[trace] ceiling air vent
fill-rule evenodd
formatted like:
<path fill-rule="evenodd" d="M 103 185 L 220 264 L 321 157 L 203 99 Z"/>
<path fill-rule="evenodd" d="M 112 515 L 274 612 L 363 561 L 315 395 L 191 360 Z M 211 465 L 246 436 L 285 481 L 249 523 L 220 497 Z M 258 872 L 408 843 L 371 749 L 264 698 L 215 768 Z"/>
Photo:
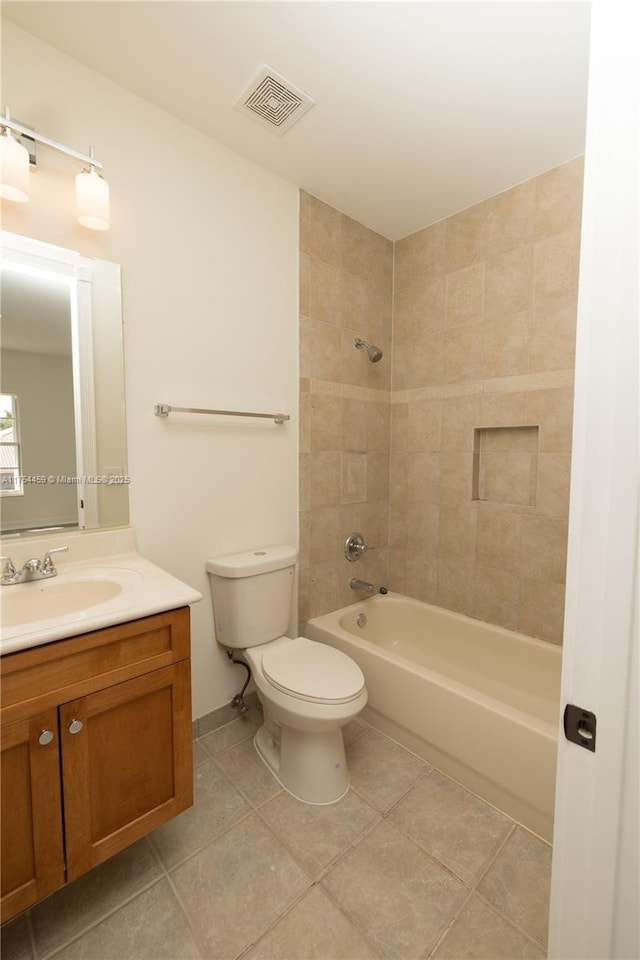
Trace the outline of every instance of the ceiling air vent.
<path fill-rule="evenodd" d="M 313 99 L 300 89 L 289 82 L 276 71 L 267 66 L 258 75 L 233 105 L 242 113 L 252 118 L 279 135 L 284 135 L 314 104 Z"/>

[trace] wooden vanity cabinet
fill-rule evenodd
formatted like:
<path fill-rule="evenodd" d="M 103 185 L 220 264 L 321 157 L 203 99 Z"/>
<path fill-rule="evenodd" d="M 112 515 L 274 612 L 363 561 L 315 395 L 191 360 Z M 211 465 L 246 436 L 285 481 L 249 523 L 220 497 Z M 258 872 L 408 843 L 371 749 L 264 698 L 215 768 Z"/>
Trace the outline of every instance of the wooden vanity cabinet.
<path fill-rule="evenodd" d="M 73 880 L 190 806 L 193 801 L 190 675 L 189 611 L 187 607 L 7 655 L 0 660 L 2 765 L 1 858 L 3 922 L 67 882 Z"/>
<path fill-rule="evenodd" d="M 57 711 L 53 708 L 10 724 L 3 724 L 1 730 L 1 854 L 2 920 L 8 919 L 56 889 L 65 882 L 65 874 L 57 724 Z M 54 735 L 48 743 L 38 741 L 47 739 L 49 734 Z"/>

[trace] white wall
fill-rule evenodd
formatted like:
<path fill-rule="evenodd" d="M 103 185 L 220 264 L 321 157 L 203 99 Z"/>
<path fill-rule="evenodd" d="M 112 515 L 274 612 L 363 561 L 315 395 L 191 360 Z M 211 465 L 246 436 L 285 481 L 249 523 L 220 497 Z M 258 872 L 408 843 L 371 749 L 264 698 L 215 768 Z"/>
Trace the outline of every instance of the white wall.
<path fill-rule="evenodd" d="M 297 541 L 297 190 L 7 22 L 2 35 L 2 92 L 13 116 L 83 153 L 93 143 L 112 190 L 112 230 L 106 234 L 91 233 L 74 223 L 73 180 L 77 166 L 44 147 L 28 205 L 3 204 L 3 228 L 122 263 L 125 362 L 131 518 L 142 554 L 203 592 L 204 600 L 192 609 L 194 717 L 226 703 L 243 679 L 243 671 L 229 665 L 214 644 L 211 606 L 204 566 L 207 557 L 276 542 Z M 152 416 L 157 400 L 175 405 L 289 411 L 293 420 L 280 428 L 271 422 Z"/>

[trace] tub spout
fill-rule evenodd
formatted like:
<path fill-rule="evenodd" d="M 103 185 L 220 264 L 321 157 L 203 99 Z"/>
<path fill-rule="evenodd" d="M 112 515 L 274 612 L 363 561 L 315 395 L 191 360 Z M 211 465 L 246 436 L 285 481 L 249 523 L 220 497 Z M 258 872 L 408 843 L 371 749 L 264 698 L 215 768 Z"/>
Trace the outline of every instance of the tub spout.
<path fill-rule="evenodd" d="M 362 591 L 368 593 L 376 593 L 376 588 L 374 584 L 370 583 L 354 577 L 350 579 L 349 586 L 353 589 L 357 591 Z"/>

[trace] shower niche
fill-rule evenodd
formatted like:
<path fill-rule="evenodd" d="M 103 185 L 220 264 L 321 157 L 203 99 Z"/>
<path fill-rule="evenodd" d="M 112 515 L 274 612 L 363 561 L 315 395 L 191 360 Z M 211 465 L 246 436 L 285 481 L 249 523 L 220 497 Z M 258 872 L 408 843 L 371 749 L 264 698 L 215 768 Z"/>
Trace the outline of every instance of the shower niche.
<path fill-rule="evenodd" d="M 535 506 L 537 493 L 539 430 L 538 425 L 475 428 L 474 433 L 473 481 L 472 500 L 509 505 Z"/>

